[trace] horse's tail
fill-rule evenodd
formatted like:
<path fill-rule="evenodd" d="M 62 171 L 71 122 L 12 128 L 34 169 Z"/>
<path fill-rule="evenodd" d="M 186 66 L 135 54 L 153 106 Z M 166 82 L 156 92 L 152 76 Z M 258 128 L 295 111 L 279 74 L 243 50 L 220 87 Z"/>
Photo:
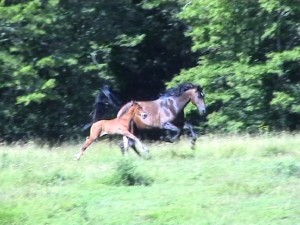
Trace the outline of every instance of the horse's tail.
<path fill-rule="evenodd" d="M 94 108 L 90 115 L 92 118 L 92 122 L 84 125 L 83 129 L 81 130 L 86 130 L 90 128 L 93 123 L 98 121 L 104 117 L 106 115 L 109 108 L 117 108 L 121 105 L 118 97 L 116 93 L 115 94 L 108 85 L 104 85 L 104 86 L 100 88 L 97 94 L 95 99 Z"/>
<path fill-rule="evenodd" d="M 118 97 L 108 85 L 104 85 L 98 92 L 97 96 L 96 97 L 94 105 L 94 109 L 92 113 L 92 119 L 93 123 L 96 122 L 104 117 L 111 108 L 115 108 L 115 109 L 119 108 L 121 104 L 119 99 Z"/>
<path fill-rule="evenodd" d="M 106 100 L 107 104 L 112 105 L 112 106 L 117 108 L 118 107 L 121 105 L 121 101 L 120 100 L 118 95 L 117 97 L 117 95 L 108 85 L 104 85 L 100 90 L 99 93 L 103 92 L 101 93 L 107 98 Z M 100 99 L 100 96 L 98 96 L 96 102 L 102 101 L 98 99 Z"/>
<path fill-rule="evenodd" d="M 121 107 L 122 108 L 118 111 L 117 118 L 119 118 L 126 113 L 131 106 L 131 102 L 129 102 L 127 103 Z"/>
<path fill-rule="evenodd" d="M 85 124 L 83 128 L 82 127 L 82 131 L 84 131 L 88 129 L 92 126 L 92 121 L 91 123 Z"/>

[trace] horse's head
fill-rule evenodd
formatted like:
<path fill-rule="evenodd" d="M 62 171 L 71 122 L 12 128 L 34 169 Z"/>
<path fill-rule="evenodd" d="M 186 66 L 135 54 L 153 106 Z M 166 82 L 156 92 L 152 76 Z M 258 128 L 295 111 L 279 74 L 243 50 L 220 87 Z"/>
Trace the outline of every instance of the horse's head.
<path fill-rule="evenodd" d="M 189 90 L 190 94 L 190 98 L 192 103 L 197 106 L 198 110 L 201 116 L 202 115 L 206 112 L 206 111 L 205 96 L 204 94 L 201 86 L 195 86 L 195 87 Z"/>
<path fill-rule="evenodd" d="M 131 101 L 131 107 L 133 107 L 134 111 L 133 109 L 134 114 L 139 116 L 143 119 L 146 119 L 147 117 L 147 113 L 144 112 L 142 106 L 136 102 L 135 101 Z"/>
<path fill-rule="evenodd" d="M 206 111 L 206 107 L 204 98 L 204 94 L 201 86 L 192 84 L 193 83 L 184 83 L 177 86 L 178 87 L 171 88 L 167 90 L 162 94 L 160 98 L 174 97 L 178 97 L 183 96 L 182 100 L 183 100 L 182 104 L 184 104 L 190 101 L 197 107 L 200 114 L 201 115 L 205 113 Z"/>

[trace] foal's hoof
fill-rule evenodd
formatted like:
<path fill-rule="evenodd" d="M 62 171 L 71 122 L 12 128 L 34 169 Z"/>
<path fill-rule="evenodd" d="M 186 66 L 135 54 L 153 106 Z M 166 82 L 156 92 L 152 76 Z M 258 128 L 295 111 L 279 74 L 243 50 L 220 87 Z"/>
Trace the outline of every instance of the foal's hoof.
<path fill-rule="evenodd" d="M 74 160 L 79 161 L 80 160 L 80 156 L 76 155 L 74 156 Z"/>

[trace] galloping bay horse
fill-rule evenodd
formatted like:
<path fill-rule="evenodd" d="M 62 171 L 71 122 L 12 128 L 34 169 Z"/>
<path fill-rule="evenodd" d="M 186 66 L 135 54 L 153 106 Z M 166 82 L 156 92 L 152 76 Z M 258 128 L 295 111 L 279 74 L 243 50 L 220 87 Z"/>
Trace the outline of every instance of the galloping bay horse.
<path fill-rule="evenodd" d="M 147 149 L 135 135 L 130 132 L 130 127 L 133 120 L 136 119 L 143 120 L 147 118 L 147 114 L 143 110 L 142 106 L 136 102 L 130 102 L 128 109 L 122 116 L 109 120 L 101 120 L 93 123 L 90 129 L 90 136 L 86 140 L 82 146 L 79 153 L 75 156 L 78 161 L 90 144 L 91 144 L 99 137 L 101 137 L 107 134 L 114 134 L 123 135 L 124 148 L 123 153 L 128 152 L 128 138 L 129 138 L 139 145 L 140 149 L 142 149 L 143 153 L 148 153 Z M 134 149 L 139 156 L 141 154 L 136 149 Z"/>
<path fill-rule="evenodd" d="M 137 101 L 142 106 L 144 111 L 147 115 L 147 118 L 143 119 L 139 117 L 135 117 L 133 120 L 134 122 L 134 126 L 138 129 L 148 129 L 157 128 L 164 129 L 170 131 L 175 132 L 175 135 L 169 141 L 173 141 L 179 137 L 183 129 L 186 128 L 190 129 L 192 137 L 192 146 L 193 148 L 197 137 L 195 133 L 192 128 L 192 126 L 184 121 L 184 109 L 189 102 L 195 105 L 198 109 L 200 115 L 203 115 L 206 111 L 206 107 L 204 97 L 205 97 L 201 86 L 190 83 L 185 83 L 177 86 L 177 87 L 166 90 L 159 98 L 153 101 Z M 117 115 L 118 118 L 125 114 L 130 107 L 131 103 L 128 103 L 122 106 Z M 130 147 L 134 147 L 134 145 Z"/>

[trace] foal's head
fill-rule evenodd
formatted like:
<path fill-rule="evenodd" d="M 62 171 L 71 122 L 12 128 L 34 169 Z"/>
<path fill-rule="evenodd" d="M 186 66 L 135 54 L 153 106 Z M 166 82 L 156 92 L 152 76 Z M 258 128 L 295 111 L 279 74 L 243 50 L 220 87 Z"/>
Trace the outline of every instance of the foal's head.
<path fill-rule="evenodd" d="M 143 111 L 143 109 L 141 105 L 134 101 L 131 101 L 131 105 L 129 111 L 132 111 L 132 114 L 133 116 L 136 115 L 140 116 L 142 119 L 146 119 L 147 118 L 147 114 Z M 133 110 L 130 110 L 131 109 Z"/>

